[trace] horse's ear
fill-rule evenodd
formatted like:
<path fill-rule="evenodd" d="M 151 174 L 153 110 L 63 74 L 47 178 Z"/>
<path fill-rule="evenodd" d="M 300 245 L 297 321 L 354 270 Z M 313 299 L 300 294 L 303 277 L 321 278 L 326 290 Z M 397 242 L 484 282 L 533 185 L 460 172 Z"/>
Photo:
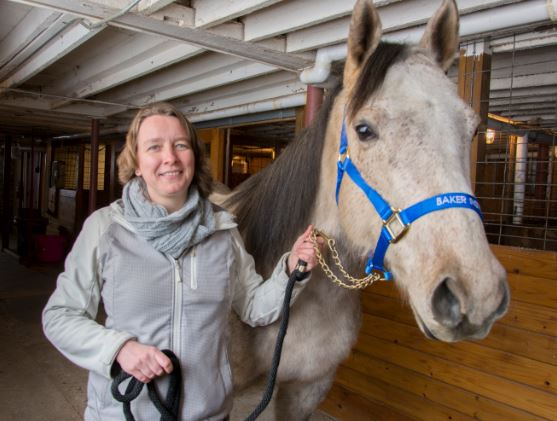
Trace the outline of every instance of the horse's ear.
<path fill-rule="evenodd" d="M 353 86 L 359 75 L 361 68 L 368 58 L 375 50 L 380 40 L 382 32 L 381 22 L 372 0 L 358 0 L 353 10 L 350 27 L 347 46 L 347 55 L 343 79 L 344 87 L 349 88 Z"/>
<path fill-rule="evenodd" d="M 443 70 L 447 71 L 454 59 L 459 43 L 459 20 L 458 9 L 455 0 L 444 0 L 442 5 L 428 23 L 424 34 L 420 42 L 420 46 L 429 50 L 433 53 L 435 58 Z"/>

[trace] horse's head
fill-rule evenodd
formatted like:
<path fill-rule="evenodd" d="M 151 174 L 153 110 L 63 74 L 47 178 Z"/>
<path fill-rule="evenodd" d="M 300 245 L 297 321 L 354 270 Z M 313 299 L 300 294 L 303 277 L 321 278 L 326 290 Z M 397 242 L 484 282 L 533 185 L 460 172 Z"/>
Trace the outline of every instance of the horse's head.
<path fill-rule="evenodd" d="M 450 192 L 472 193 L 470 178 L 470 145 L 479 120 L 473 110 L 458 97 L 454 84 L 444 75 L 454 58 L 458 44 L 458 10 L 453 0 L 445 0 L 428 24 L 419 46 L 396 46 L 380 43 L 381 23 L 371 0 L 359 0 L 354 9 L 348 43 L 348 54 L 343 77 L 343 89 L 335 101 L 327 136 L 332 140 L 326 144 L 323 160 L 337 160 L 342 119 L 345 121 L 350 157 L 362 176 L 391 206 L 402 209 L 433 196 Z M 505 271 L 490 250 L 480 216 L 469 209 L 452 208 L 427 214 L 414 222 L 403 239 L 389 247 L 384 261 L 393 274 L 395 282 L 409 301 L 419 326 L 427 336 L 446 341 L 485 337 L 494 321 L 504 314 L 508 305 L 509 297 Z M 363 255 L 375 246 L 382 224 L 381 218 L 366 197 L 353 181 L 345 176 L 340 190 L 338 208 L 339 225 L 353 248 Z M 335 178 L 329 170 L 325 178 L 330 190 Z"/>

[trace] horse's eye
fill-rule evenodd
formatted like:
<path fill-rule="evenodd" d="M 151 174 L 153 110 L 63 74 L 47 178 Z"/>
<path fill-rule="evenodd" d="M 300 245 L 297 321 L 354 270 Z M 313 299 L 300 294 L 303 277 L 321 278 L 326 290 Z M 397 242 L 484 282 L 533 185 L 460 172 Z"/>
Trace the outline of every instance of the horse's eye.
<path fill-rule="evenodd" d="M 370 141 L 375 139 L 378 137 L 377 134 L 373 128 L 369 124 L 365 123 L 359 123 L 359 124 L 355 126 L 355 130 L 358 136 L 360 141 Z"/>

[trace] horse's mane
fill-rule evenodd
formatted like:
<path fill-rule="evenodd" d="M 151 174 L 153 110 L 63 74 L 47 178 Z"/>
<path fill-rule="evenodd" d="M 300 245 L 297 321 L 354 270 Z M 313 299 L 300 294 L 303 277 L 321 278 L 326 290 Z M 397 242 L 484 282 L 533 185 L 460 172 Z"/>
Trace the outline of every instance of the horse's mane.
<path fill-rule="evenodd" d="M 259 272 L 264 273 L 275 264 L 279 256 L 290 249 L 294 241 L 310 223 L 309 218 L 313 210 L 321 171 L 321 157 L 324 145 L 327 126 L 335 98 L 342 89 L 341 82 L 329 90 L 314 123 L 303 131 L 283 152 L 274 163 L 242 183 L 225 203 L 225 207 L 234 209 L 248 252 L 254 257 Z M 351 113 L 360 108 L 363 104 L 381 85 L 390 66 L 404 58 L 405 45 L 381 42 L 365 64 L 356 85 L 356 94 L 349 103 Z M 334 195 L 334 185 L 330 190 Z"/>

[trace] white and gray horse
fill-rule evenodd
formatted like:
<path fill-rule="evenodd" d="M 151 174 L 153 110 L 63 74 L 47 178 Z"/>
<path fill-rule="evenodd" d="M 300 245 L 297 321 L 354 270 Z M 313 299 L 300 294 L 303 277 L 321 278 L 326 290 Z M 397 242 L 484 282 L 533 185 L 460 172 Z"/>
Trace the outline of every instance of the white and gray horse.
<path fill-rule="evenodd" d="M 346 176 L 340 188 L 338 206 L 335 199 L 340 134 L 344 120 L 351 159 L 367 183 L 392 205 L 403 209 L 425 199 L 447 192 L 472 193 L 469 175 L 470 144 L 478 122 L 477 116 L 457 95 L 455 86 L 444 74 L 452 62 L 458 46 L 458 11 L 454 0 L 446 0 L 429 22 L 419 46 L 381 43 L 381 24 L 372 0 L 359 0 L 354 9 L 349 33 L 347 58 L 338 88 L 332 90 L 315 123 L 285 150 L 273 165 L 245 182 L 229 198 L 226 206 L 236 214 L 248 249 L 253 255 L 261 273 L 268 274 L 272 265 L 309 223 L 336 239 L 342 259 L 354 273 L 362 273 L 362 265 L 381 232 L 382 220 L 359 187 Z M 485 337 L 494 321 L 504 315 L 509 298 L 505 271 L 489 249 L 482 222 L 475 211 L 455 208 L 429 214 L 414 222 L 403 239 L 389 247 L 385 260 L 397 286 L 410 305 L 420 328 L 428 337 L 447 342 Z M 336 368 L 348 355 L 357 338 L 361 320 L 360 298 L 357 292 L 339 288 L 327 280 L 321 269 L 315 269 L 312 279 L 292 309 L 279 370 L 276 409 L 276 420 L 306 420 L 325 397 L 332 384 Z M 236 386 L 240 389 L 269 369 L 278 325 L 252 329 L 234 319 L 232 329 L 232 361 Z"/>

